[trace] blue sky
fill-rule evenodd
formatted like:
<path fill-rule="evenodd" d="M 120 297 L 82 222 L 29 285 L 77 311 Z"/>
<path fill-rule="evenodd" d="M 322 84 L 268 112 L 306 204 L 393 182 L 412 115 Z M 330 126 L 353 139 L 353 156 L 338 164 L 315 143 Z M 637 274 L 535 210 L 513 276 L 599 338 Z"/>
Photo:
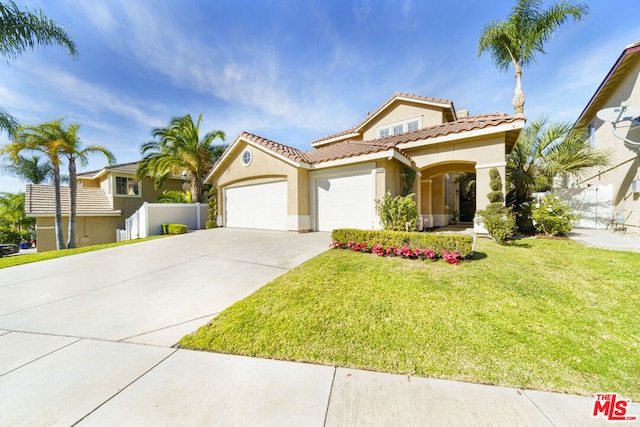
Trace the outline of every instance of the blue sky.
<path fill-rule="evenodd" d="M 38 48 L 9 63 L 0 62 L 0 105 L 24 124 L 36 124 L 62 117 L 82 125 L 79 136 L 84 144 L 102 144 L 113 151 L 119 164 L 140 159 L 139 146 L 151 139 L 152 128 L 166 126 L 174 116 L 203 114 L 201 131 L 224 130 L 229 144 L 242 129 L 300 149 L 310 149 L 310 141 L 353 126 L 397 91 L 453 100 L 455 107 L 469 109 L 471 114 L 494 112 L 514 113 L 511 104 L 514 85 L 513 71 L 499 72 L 492 64 L 488 53 L 478 59 L 476 42 L 483 27 L 494 19 L 504 20 L 513 6 L 513 1 L 471 1 L 440 2 L 419 0 L 263 0 L 16 0 L 19 5 L 43 9 L 44 13 L 66 27 L 78 46 L 79 58 L 73 61 L 61 47 Z M 547 114 L 554 120 L 575 120 L 626 45 L 640 39 L 638 0 L 587 1 L 591 14 L 580 23 L 568 22 L 558 30 L 534 66 L 524 71 L 523 81 L 528 119 Z M 6 175 L 0 175 L 0 191 L 24 191 L 24 183 Z M 95 155 L 86 170 L 104 167 L 104 159 Z M 8 142 L 3 133 L 0 144 Z"/>

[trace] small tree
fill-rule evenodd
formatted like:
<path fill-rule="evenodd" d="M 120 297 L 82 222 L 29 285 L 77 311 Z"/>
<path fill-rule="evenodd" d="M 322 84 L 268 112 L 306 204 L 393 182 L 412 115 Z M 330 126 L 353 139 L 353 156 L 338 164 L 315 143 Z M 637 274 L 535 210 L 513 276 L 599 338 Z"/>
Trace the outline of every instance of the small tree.
<path fill-rule="evenodd" d="M 209 229 L 218 227 L 217 220 L 217 187 L 213 186 L 209 191 L 208 196 L 209 194 L 208 207 L 208 219 L 206 223 L 206 228 Z"/>
<path fill-rule="evenodd" d="M 407 223 L 410 231 L 415 231 L 418 219 L 417 206 L 415 200 L 415 194 L 413 193 L 403 196 L 392 197 L 390 193 L 387 192 L 382 200 L 376 200 L 376 209 L 382 225 L 385 230 L 391 230 L 398 231 L 405 230 Z"/>
<path fill-rule="evenodd" d="M 487 197 L 491 203 L 490 203 L 485 210 L 476 212 L 477 221 L 481 221 L 486 229 L 490 238 L 500 243 L 512 237 L 516 229 L 516 219 L 511 209 L 503 205 L 504 199 L 504 195 L 502 191 L 502 180 L 499 172 L 497 168 L 493 168 L 489 171 L 490 179 L 490 187 L 492 191 L 488 193 Z"/>

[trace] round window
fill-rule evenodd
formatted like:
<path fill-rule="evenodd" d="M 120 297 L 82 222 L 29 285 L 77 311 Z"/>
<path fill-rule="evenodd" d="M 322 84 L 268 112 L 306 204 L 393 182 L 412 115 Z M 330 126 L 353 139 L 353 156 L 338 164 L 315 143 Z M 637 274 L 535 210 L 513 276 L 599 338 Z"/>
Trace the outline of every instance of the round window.
<path fill-rule="evenodd" d="M 242 155 L 242 164 L 246 166 L 250 164 L 252 159 L 252 153 L 248 149 L 244 151 Z"/>

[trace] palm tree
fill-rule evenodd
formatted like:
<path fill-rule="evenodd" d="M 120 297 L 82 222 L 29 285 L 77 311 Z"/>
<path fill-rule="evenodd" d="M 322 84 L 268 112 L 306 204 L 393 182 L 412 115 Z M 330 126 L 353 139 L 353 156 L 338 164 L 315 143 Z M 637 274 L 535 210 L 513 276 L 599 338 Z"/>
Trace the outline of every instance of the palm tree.
<path fill-rule="evenodd" d="M 34 219 L 26 217 L 25 210 L 25 193 L 8 193 L 4 192 L 0 194 L 0 226 L 4 226 L 17 231 L 22 231 L 34 222 Z"/>
<path fill-rule="evenodd" d="M 206 174 L 226 147 L 222 145 L 213 145 L 214 140 L 218 138 L 225 141 L 225 133 L 220 130 L 211 131 L 200 138 L 199 131 L 202 115 L 199 116 L 195 124 L 190 114 L 181 117 L 172 118 L 168 128 L 157 128 L 152 131 L 155 140 L 142 144 L 141 151 L 143 158 L 137 172 L 137 179 L 139 180 L 148 175 L 154 176 L 154 185 L 156 189 L 160 188 L 170 176 L 185 176 L 188 180 L 193 202 L 197 203 L 203 201 L 204 179 Z"/>
<path fill-rule="evenodd" d="M 69 206 L 70 211 L 69 222 L 67 248 L 76 248 L 76 219 L 77 197 L 77 174 L 76 163 L 83 167 L 88 164 L 88 155 L 95 153 L 102 153 L 106 158 L 109 164 L 113 164 L 115 160 L 114 154 L 104 146 L 92 144 L 82 148 L 78 133 L 80 125 L 76 123 L 71 123 L 66 129 L 62 119 L 51 122 L 56 124 L 61 141 L 63 141 L 63 156 L 67 158 L 69 170 L 69 193 L 70 197 Z"/>
<path fill-rule="evenodd" d="M 60 194 L 60 169 L 61 159 L 64 153 L 64 142 L 60 137 L 60 129 L 57 121 L 53 121 L 33 126 L 20 126 L 13 135 L 12 142 L 4 146 L 0 149 L 0 153 L 7 154 L 15 163 L 22 151 L 40 152 L 46 156 L 52 168 L 54 192 L 55 220 L 55 225 L 56 245 L 57 249 L 64 249 L 62 226 L 61 201 Z"/>
<path fill-rule="evenodd" d="M 591 149 L 588 141 L 583 130 L 572 128 L 572 124 L 568 122 L 551 122 L 544 116 L 529 123 L 519 137 L 512 151 L 507 157 L 506 173 L 508 184 L 508 204 L 513 206 L 516 212 L 523 213 L 523 203 L 530 201 L 533 191 L 547 191 L 552 188 L 553 180 L 557 175 L 578 177 L 584 174 L 590 168 L 609 165 L 611 152 Z"/>
<path fill-rule="evenodd" d="M 0 3 L 0 55 L 9 60 L 14 60 L 26 51 L 37 46 L 58 45 L 67 49 L 72 57 L 77 57 L 76 45 L 64 28 L 58 25 L 51 19 L 45 16 L 42 10 L 29 11 L 20 9 L 13 0 L 6 3 Z M 18 124 L 16 120 L 4 110 L 0 109 L 0 130 L 4 129 L 11 135 L 16 129 Z"/>
<path fill-rule="evenodd" d="M 588 14 L 588 6 L 584 4 L 574 4 L 568 1 L 553 4 L 548 10 L 540 10 L 544 0 L 518 0 L 507 20 L 503 21 L 494 21 L 484 27 L 481 34 L 478 46 L 478 55 L 490 50 L 493 61 L 497 68 L 506 71 L 513 65 L 515 71 L 516 85 L 513 100 L 513 104 L 516 114 L 524 114 L 525 97 L 521 85 L 521 78 L 524 68 L 536 62 L 534 56 L 538 53 L 545 54 L 544 45 L 558 28 L 571 16 L 577 21 Z"/>
<path fill-rule="evenodd" d="M 41 184 L 48 181 L 52 178 L 52 165 L 41 161 L 42 157 L 35 155 L 29 156 L 31 157 L 18 156 L 15 161 L 2 166 L 2 169 L 6 172 L 32 184 Z"/>

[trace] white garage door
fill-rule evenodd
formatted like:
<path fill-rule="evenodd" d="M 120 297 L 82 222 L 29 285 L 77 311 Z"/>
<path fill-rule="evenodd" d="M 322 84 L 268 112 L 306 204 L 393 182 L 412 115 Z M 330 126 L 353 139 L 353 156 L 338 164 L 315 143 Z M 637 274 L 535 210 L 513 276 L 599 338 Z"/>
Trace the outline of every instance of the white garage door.
<path fill-rule="evenodd" d="M 373 179 L 370 172 L 361 174 L 316 179 L 316 192 L 317 230 L 322 231 L 330 231 L 337 228 L 373 229 L 374 198 L 373 193 Z"/>
<path fill-rule="evenodd" d="M 287 181 L 278 181 L 267 183 L 228 188 L 225 191 L 225 222 L 227 227 L 249 228 L 279 230 L 287 230 Z"/>

